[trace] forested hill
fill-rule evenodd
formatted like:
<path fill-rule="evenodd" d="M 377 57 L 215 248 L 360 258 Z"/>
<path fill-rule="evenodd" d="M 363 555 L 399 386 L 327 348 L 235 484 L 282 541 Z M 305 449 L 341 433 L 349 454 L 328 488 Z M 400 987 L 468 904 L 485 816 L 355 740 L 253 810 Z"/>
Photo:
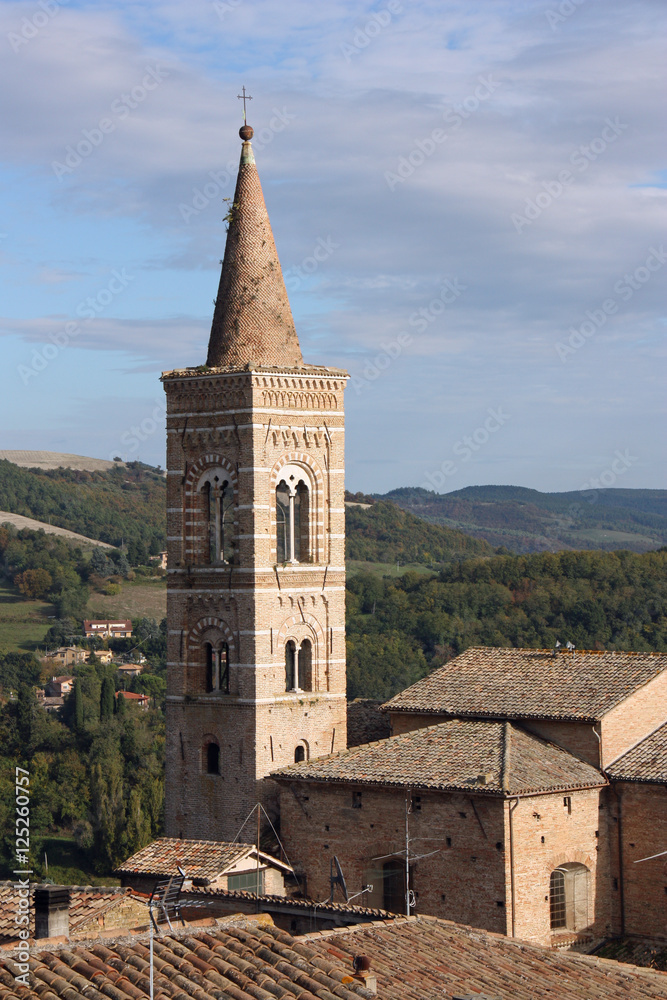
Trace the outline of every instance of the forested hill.
<path fill-rule="evenodd" d="M 573 642 L 577 648 L 666 652 L 667 648 L 667 549 L 650 553 L 568 551 L 469 559 L 445 566 L 437 576 L 408 572 L 394 579 L 362 571 L 349 576 L 347 587 L 347 664 L 348 696 L 386 699 L 472 645 L 553 649 L 556 640 Z"/>
<path fill-rule="evenodd" d="M 457 559 L 475 556 L 492 555 L 494 551 L 487 541 L 474 538 L 460 531 L 430 523 L 390 502 L 377 502 L 369 506 L 353 504 L 348 501 L 346 505 L 346 554 L 348 560 L 377 563 L 439 565 Z"/>
<path fill-rule="evenodd" d="M 475 486 L 445 494 L 437 494 L 421 488 L 401 488 L 382 495 L 374 495 L 375 499 L 391 501 L 407 511 L 435 524 L 459 530 L 490 543 L 517 553 L 544 551 L 599 549 L 607 551 L 626 549 L 637 552 L 653 550 L 667 544 L 667 490 L 595 489 L 557 493 L 542 493 L 536 490 L 510 486 Z"/>
<path fill-rule="evenodd" d="M 93 472 L 63 468 L 44 470 L 24 468 L 5 460 L 0 460 L 0 510 L 31 517 L 119 547 L 123 543 L 132 564 L 145 562 L 149 554 L 154 554 L 166 548 L 166 483 L 162 472 L 137 462 L 105 471 Z"/>

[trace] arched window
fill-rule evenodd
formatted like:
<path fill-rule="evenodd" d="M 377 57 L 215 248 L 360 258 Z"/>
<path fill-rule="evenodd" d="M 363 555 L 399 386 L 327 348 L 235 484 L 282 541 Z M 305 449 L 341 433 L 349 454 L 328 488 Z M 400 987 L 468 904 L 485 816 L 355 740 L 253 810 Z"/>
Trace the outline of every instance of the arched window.
<path fill-rule="evenodd" d="M 306 756 L 305 749 L 303 745 L 298 745 L 295 749 L 294 758 L 295 762 L 301 762 L 305 760 Z"/>
<path fill-rule="evenodd" d="M 312 691 L 312 646 L 310 640 L 304 638 L 298 652 L 298 689 L 305 691 Z"/>
<path fill-rule="evenodd" d="M 204 531 L 203 561 L 207 563 L 228 563 L 233 560 L 234 550 L 234 492 L 228 474 L 220 469 L 211 469 L 200 479 L 199 492 L 201 497 Z"/>
<path fill-rule="evenodd" d="M 295 691 L 296 683 L 295 669 L 296 665 L 296 644 L 291 640 L 286 644 L 285 651 L 285 664 L 286 686 L 286 691 Z"/>
<path fill-rule="evenodd" d="M 588 893 L 589 871 L 584 865 L 576 863 L 565 863 L 552 872 L 550 878 L 550 922 L 552 930 L 565 929 L 576 931 L 588 926 L 589 922 L 588 911 Z"/>
<path fill-rule="evenodd" d="M 276 558 L 278 564 L 306 562 L 310 557 L 310 504 L 309 481 L 305 472 L 297 466 L 288 465 L 282 471 L 282 477 L 276 488 Z"/>
<path fill-rule="evenodd" d="M 220 774 L 219 762 L 220 752 L 219 747 L 216 743 L 210 742 L 206 748 L 206 769 L 208 774 Z"/>
<path fill-rule="evenodd" d="M 205 666 L 205 689 L 207 693 L 218 691 L 229 694 L 229 648 L 227 642 L 216 643 L 206 642 L 204 646 Z"/>

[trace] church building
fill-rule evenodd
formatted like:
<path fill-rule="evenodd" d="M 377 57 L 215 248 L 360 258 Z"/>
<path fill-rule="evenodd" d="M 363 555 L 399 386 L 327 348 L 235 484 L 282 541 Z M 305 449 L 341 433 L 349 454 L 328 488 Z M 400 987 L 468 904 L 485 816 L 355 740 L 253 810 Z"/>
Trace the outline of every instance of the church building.
<path fill-rule="evenodd" d="M 162 374 L 167 399 L 168 659 L 165 834 L 176 841 L 209 841 L 209 854 L 234 842 L 259 801 L 270 819 L 281 818 L 281 836 L 304 895 L 321 901 L 334 892 L 333 865 L 343 866 L 350 891 L 375 908 L 442 917 L 554 948 L 591 949 L 610 936 L 643 935 L 665 941 L 667 802 L 667 654 L 561 650 L 468 649 L 382 706 L 388 737 L 365 743 L 351 732 L 348 750 L 345 656 L 344 370 L 304 363 L 251 146 L 252 128 L 241 127 L 241 155 L 206 363 Z"/>
<path fill-rule="evenodd" d="M 277 785 L 264 779 L 274 769 L 346 748 L 344 590 L 344 394 L 347 372 L 303 362 L 251 144 L 253 130 L 244 124 L 237 186 L 227 218 L 227 241 L 205 365 L 162 373 L 167 402 L 168 556 L 168 668 L 166 776 L 166 833 L 169 837 L 232 841 L 258 800 L 270 814 L 277 809 Z"/>

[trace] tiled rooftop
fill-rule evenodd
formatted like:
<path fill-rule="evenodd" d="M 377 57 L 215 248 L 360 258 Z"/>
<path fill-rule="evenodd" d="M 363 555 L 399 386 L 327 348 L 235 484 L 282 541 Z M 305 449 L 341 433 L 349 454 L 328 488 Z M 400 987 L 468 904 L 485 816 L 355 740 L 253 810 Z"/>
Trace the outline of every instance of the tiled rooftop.
<path fill-rule="evenodd" d="M 177 874 L 177 867 L 181 867 L 188 878 L 210 884 L 238 862 L 251 855 L 255 858 L 255 847 L 251 844 L 196 840 L 182 840 L 174 838 L 161 838 L 137 852 L 115 870 L 118 875 L 141 875 L 161 877 Z M 263 856 L 260 851 L 260 856 L 265 860 L 276 860 Z"/>
<path fill-rule="evenodd" d="M 319 953 L 347 965 L 354 955 L 368 955 L 378 980 L 378 1000 L 449 1000 L 453 997 L 488 998 L 495 1000 L 622 1000 L 647 1000 L 651 998 L 667 998 L 667 974 L 637 968 L 591 957 L 546 950 L 498 935 L 431 918 L 399 918 L 384 925 L 358 925 L 346 929 L 321 932 L 299 938 L 305 947 L 316 947 Z"/>
<path fill-rule="evenodd" d="M 162 934 L 154 940 L 154 987 L 156 1000 L 219 1000 L 229 997 L 239 1000 L 271 1000 L 297 997 L 302 1000 L 350 1000 L 369 995 L 353 983 L 343 984 L 353 970 L 340 961 L 303 944 L 266 922 L 253 922 L 250 929 L 239 926 L 211 926 L 209 930 L 186 929 L 185 933 Z M 95 940 L 82 945 L 35 952 L 30 961 L 30 988 L 17 987 L 14 981 L 14 963 L 8 958 L 0 958 L 0 1000 L 69 1000 L 141 1000 L 149 995 L 149 940 L 145 936 L 102 943 Z"/>
<path fill-rule="evenodd" d="M 95 919 L 102 917 L 112 908 L 128 898 L 138 898 L 131 888 L 90 886 L 70 886 L 70 933 L 75 934 L 78 928 Z M 16 936 L 15 911 L 16 889 L 14 882 L 4 881 L 0 883 L 0 940 L 13 940 Z M 30 907 L 31 930 L 34 934 L 34 906 Z M 38 888 L 39 884 L 33 883 L 31 889 Z"/>
<path fill-rule="evenodd" d="M 598 721 L 612 708 L 667 668 L 667 654 L 583 651 L 569 652 L 542 650 L 473 647 L 398 694 L 385 704 L 385 710 L 436 714 L 501 717 L 515 719 L 530 718 Z"/>
<path fill-rule="evenodd" d="M 272 774 L 273 778 L 358 783 L 387 786 L 405 786 L 474 792 L 478 794 L 518 794 L 604 785 L 606 780 L 598 770 L 564 750 L 533 735 L 510 723 L 463 719 L 453 719 L 442 723 L 353 748 L 326 757 L 288 766 Z"/>
<path fill-rule="evenodd" d="M 295 937 L 274 927 L 266 918 L 234 919 L 199 928 L 191 928 L 155 936 L 155 1000 L 221 1000 L 228 997 L 240 1000 L 352 1000 L 373 995 L 351 979 L 353 956 L 366 955 L 377 978 L 377 1000 L 447 1000 L 464 997 L 504 1000 L 667 1000 L 667 974 L 589 957 L 545 950 L 497 935 L 430 918 L 406 918 Z M 30 988 L 15 984 L 16 967 L 10 956 L 0 956 L 0 1000 L 143 1000 L 149 994 L 149 941 L 143 936 L 34 949 L 30 962 Z"/>
<path fill-rule="evenodd" d="M 264 894 L 259 897 L 260 908 L 280 906 L 306 910 L 316 908 L 317 913 L 348 914 L 356 918 L 364 917 L 368 920 L 392 919 L 394 915 L 388 911 L 379 908 L 369 907 L 347 903 L 323 902 L 305 898 Z M 189 902 L 193 902 L 210 899 L 233 900 L 257 903 L 257 894 L 247 890 L 229 890 L 212 886 L 183 891 L 181 898 L 185 908 Z"/>
<path fill-rule="evenodd" d="M 667 723 L 666 723 L 607 767 L 606 770 L 610 777 L 618 780 L 667 783 Z"/>

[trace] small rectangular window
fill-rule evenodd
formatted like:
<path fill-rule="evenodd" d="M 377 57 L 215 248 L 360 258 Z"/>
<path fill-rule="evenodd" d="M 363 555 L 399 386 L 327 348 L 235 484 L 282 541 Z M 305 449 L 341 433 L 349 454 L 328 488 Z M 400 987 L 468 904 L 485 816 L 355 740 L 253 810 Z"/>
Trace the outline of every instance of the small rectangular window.
<path fill-rule="evenodd" d="M 572 808 L 570 795 L 563 798 L 563 807 L 567 810 L 568 814 L 571 814 Z"/>
<path fill-rule="evenodd" d="M 352 808 L 360 809 L 362 806 L 362 791 L 353 791 L 352 796 Z"/>
<path fill-rule="evenodd" d="M 228 890 L 246 890 L 252 892 L 259 892 L 261 895 L 264 891 L 264 871 L 260 869 L 259 873 L 255 871 L 233 875 L 229 875 L 227 879 L 228 885 Z M 259 883 L 258 880 L 258 873 L 259 875 Z"/>

